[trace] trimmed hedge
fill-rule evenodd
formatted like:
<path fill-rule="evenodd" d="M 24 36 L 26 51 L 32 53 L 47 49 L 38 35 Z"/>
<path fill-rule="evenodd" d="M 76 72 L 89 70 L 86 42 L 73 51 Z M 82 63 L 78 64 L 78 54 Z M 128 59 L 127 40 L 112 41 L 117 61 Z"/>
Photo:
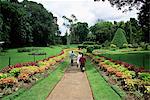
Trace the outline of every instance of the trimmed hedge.
<path fill-rule="evenodd" d="M 118 28 L 114 36 L 112 41 L 111 42 L 111 43 L 116 45 L 117 47 L 122 48 L 123 46 L 123 44 L 128 44 L 127 40 L 125 36 L 125 31 L 123 29 L 119 28 Z"/>
<path fill-rule="evenodd" d="M 95 42 L 86 41 L 81 44 L 85 45 L 95 45 Z"/>

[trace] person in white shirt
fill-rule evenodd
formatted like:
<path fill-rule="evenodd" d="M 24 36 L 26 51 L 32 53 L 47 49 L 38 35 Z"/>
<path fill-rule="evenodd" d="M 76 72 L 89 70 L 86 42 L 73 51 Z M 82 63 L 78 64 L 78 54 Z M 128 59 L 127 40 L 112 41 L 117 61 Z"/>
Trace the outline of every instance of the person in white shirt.
<path fill-rule="evenodd" d="M 82 56 L 83 55 L 79 52 L 78 56 L 77 57 L 77 67 L 80 67 L 80 61 L 79 61 Z"/>

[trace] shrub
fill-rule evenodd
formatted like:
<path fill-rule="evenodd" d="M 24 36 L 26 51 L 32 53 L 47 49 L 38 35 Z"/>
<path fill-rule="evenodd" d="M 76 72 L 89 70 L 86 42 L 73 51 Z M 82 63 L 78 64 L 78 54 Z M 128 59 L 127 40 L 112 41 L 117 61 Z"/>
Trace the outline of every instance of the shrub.
<path fill-rule="evenodd" d="M 95 45 L 95 42 L 86 41 L 81 44 L 85 45 Z"/>
<path fill-rule="evenodd" d="M 114 44 L 110 44 L 111 49 L 112 48 L 116 48 L 117 46 Z"/>
<path fill-rule="evenodd" d="M 146 81 L 150 81 L 150 73 L 139 73 L 139 77 L 143 80 Z"/>
<path fill-rule="evenodd" d="M 118 28 L 114 36 L 112 41 L 111 42 L 111 43 L 116 45 L 116 46 L 120 48 L 123 47 L 124 42 L 126 44 L 128 44 L 126 38 L 124 34 L 125 34 L 125 31 L 123 29 L 119 28 Z"/>
<path fill-rule="evenodd" d="M 81 49 L 86 48 L 87 48 L 87 45 L 78 45 L 78 48 L 83 48 Z"/>
<path fill-rule="evenodd" d="M 129 49 L 130 48 L 133 48 L 133 45 L 132 44 L 128 44 Z"/>
<path fill-rule="evenodd" d="M 103 44 L 104 47 L 108 47 L 110 44 L 110 43 L 107 39 Z"/>
<path fill-rule="evenodd" d="M 132 44 L 133 48 L 138 48 L 140 46 L 136 43 L 134 43 Z"/>
<path fill-rule="evenodd" d="M 20 48 L 16 50 L 18 51 L 17 52 L 21 53 L 22 52 L 31 52 L 33 50 L 25 48 Z"/>
<path fill-rule="evenodd" d="M 92 53 L 93 49 L 94 51 L 94 46 L 88 46 L 87 48 L 87 52 L 90 53 Z"/>
<path fill-rule="evenodd" d="M 148 50 L 149 48 L 149 44 L 144 42 L 141 42 L 140 45 L 143 49 L 144 50 Z"/>
<path fill-rule="evenodd" d="M 94 45 L 94 49 L 98 49 L 102 48 L 102 45 Z"/>
<path fill-rule="evenodd" d="M 123 46 L 123 48 L 128 48 L 128 44 L 124 43 Z"/>

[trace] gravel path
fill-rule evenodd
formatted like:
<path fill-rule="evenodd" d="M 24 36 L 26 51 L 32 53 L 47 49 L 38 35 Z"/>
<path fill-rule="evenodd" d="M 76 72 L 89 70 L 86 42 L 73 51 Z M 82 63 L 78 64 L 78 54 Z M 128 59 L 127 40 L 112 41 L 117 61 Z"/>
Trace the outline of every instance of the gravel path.
<path fill-rule="evenodd" d="M 85 73 L 80 72 L 80 69 L 75 66 L 72 66 L 68 68 L 65 73 L 63 77 L 59 83 L 58 83 L 54 89 L 47 98 L 47 100 L 93 100 L 92 93 L 89 85 L 88 80 Z"/>

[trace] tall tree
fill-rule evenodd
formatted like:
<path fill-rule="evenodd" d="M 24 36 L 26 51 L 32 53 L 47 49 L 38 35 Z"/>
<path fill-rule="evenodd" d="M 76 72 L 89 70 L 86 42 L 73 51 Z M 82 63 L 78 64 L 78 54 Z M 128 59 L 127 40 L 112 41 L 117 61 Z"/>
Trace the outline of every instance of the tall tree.
<path fill-rule="evenodd" d="M 36 2 L 28 1 L 27 0 L 22 3 L 24 7 L 28 13 L 29 17 L 29 22 L 32 27 L 32 29 L 33 41 L 34 45 L 43 46 L 47 46 L 49 44 L 54 44 L 55 40 L 54 42 L 55 39 L 54 39 L 58 30 L 58 26 L 56 22 L 55 24 L 55 18 L 52 13 L 47 11 L 43 6 L 42 4 L 37 4 Z"/>
<path fill-rule="evenodd" d="M 107 40 L 111 41 L 112 40 L 112 36 L 113 36 L 116 30 L 113 29 L 113 24 L 110 22 L 99 22 L 97 23 L 93 26 L 90 27 L 90 31 L 95 35 L 96 35 L 96 41 L 100 43 L 103 43 Z"/>
<path fill-rule="evenodd" d="M 150 7 L 150 0 L 108 0 L 112 6 L 115 6 L 120 10 L 127 6 L 128 6 L 128 9 L 124 9 L 124 11 L 129 11 L 133 9 L 133 8 L 137 8 L 139 11 L 138 15 L 139 23 L 141 26 L 144 33 L 144 41 L 146 42 L 150 42 L 150 38 L 149 40 L 150 37 L 149 32 L 150 34 L 149 28 L 150 30 L 150 9 L 149 11 Z M 103 0 L 101 1 L 106 1 L 104 0 Z"/>
<path fill-rule="evenodd" d="M 73 43 L 83 43 L 81 42 L 86 41 L 86 38 L 89 32 L 88 25 L 88 23 L 85 23 L 79 22 L 75 24 L 74 24 L 72 28 L 73 28 L 73 32 L 72 30 L 73 35 L 74 35 L 72 39 L 74 40 L 71 40 L 75 42 Z"/>
<path fill-rule="evenodd" d="M 69 33 L 67 35 L 67 45 L 70 45 L 71 39 L 74 35 L 73 32 L 71 35 L 71 31 L 75 30 L 73 28 L 73 23 L 74 25 L 77 20 L 76 16 L 73 14 L 69 17 L 71 18 L 64 16 L 61 17 L 65 20 L 64 21 L 63 25 L 67 28 L 67 32 L 65 33 Z"/>

